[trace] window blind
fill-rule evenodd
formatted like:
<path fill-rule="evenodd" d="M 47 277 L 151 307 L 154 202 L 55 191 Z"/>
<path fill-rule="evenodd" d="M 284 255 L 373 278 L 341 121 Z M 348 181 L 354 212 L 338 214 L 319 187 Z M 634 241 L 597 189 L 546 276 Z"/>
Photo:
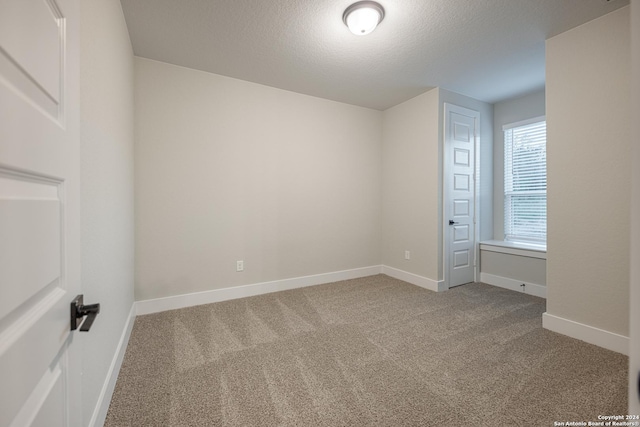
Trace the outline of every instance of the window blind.
<path fill-rule="evenodd" d="M 546 243 L 547 217 L 546 201 L 547 185 L 546 162 L 546 122 L 542 117 L 542 121 L 528 122 L 524 124 L 515 124 L 504 128 L 505 151 L 504 172 L 505 240 L 539 243 Z"/>

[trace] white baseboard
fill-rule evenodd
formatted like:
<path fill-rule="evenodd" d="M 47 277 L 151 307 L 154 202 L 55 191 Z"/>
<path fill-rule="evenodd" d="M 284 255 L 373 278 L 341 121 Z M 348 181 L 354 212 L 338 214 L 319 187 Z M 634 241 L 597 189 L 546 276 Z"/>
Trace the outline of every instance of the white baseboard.
<path fill-rule="evenodd" d="M 437 281 L 421 276 L 384 265 L 382 267 L 382 273 L 394 278 L 398 279 L 429 290 L 436 292 L 447 290 L 444 281 Z"/>
<path fill-rule="evenodd" d="M 372 266 L 362 268 L 280 280 L 225 288 L 161 298 L 139 301 L 135 302 L 137 315 L 142 315 L 176 309 L 246 297 L 299 288 L 375 275 L 381 273 L 381 266 Z"/>
<path fill-rule="evenodd" d="M 573 321 L 546 313 L 543 313 L 543 327 L 548 330 L 562 334 L 592 344 L 629 356 L 629 338 L 624 336 Z"/>
<path fill-rule="evenodd" d="M 546 286 L 503 277 L 481 272 L 480 275 L 480 282 L 508 289 L 515 291 L 524 293 L 546 299 Z M 520 285 L 525 284 L 524 288 Z"/>
<path fill-rule="evenodd" d="M 136 314 L 135 301 L 131 307 L 130 313 L 126 322 L 113 359 L 108 370 L 106 379 L 100 392 L 97 403 L 90 421 L 88 427 L 100 427 L 104 425 L 111 400 L 122 363 L 133 327 Z"/>

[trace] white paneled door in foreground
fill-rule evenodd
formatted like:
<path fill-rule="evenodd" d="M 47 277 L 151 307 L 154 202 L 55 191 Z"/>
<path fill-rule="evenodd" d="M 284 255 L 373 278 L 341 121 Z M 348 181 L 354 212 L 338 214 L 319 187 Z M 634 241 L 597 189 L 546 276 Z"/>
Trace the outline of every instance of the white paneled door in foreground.
<path fill-rule="evenodd" d="M 476 187 L 475 173 L 476 169 L 475 154 L 479 116 L 478 112 L 450 104 L 445 104 L 444 163 L 444 248 L 445 280 L 449 288 L 474 281 L 475 275 L 475 219 L 476 205 L 475 201 Z"/>
<path fill-rule="evenodd" d="M 78 46 L 79 3 L 75 0 L 1 0 L 0 5 L 0 427 L 48 426 L 81 426 L 79 399 L 80 363 L 74 359 L 76 352 L 70 330 L 70 303 L 80 291 L 79 197 Z"/>

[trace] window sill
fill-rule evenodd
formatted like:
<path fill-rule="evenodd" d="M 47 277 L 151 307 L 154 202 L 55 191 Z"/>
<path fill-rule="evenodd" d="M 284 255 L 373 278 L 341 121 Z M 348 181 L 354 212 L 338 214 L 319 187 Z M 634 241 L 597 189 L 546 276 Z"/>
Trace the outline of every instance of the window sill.
<path fill-rule="evenodd" d="M 507 241 L 489 240 L 480 242 L 480 250 L 528 257 L 542 259 L 546 259 L 546 245 L 542 245 Z"/>

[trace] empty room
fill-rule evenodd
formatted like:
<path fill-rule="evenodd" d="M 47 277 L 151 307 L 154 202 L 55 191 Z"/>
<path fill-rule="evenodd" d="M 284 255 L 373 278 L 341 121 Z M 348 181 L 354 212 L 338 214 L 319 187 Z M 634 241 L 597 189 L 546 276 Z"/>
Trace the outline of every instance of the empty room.
<path fill-rule="evenodd" d="M 406 0 L 270 0 L 3 0 L 0 7 L 0 427 L 53 426 L 507 426 L 640 425 L 640 0 Z"/>

